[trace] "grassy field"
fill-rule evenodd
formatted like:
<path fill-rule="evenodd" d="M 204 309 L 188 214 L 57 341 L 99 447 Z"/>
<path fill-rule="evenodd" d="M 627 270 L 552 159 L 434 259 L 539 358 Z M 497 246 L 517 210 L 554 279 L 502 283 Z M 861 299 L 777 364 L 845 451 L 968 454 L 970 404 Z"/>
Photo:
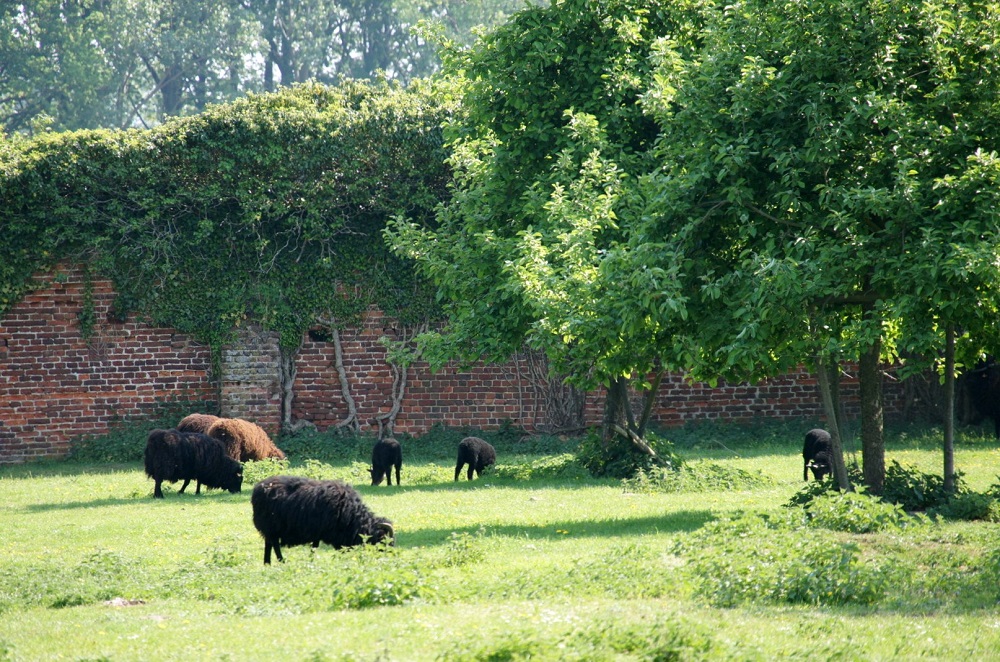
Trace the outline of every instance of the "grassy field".
<path fill-rule="evenodd" d="M 248 483 L 242 493 L 176 494 L 176 485 L 157 501 L 139 464 L 45 463 L 0 468 L 0 660 L 549 660 L 1000 659 L 1000 534 L 995 523 L 914 520 L 913 524 L 862 535 L 802 524 L 801 510 L 783 506 L 801 487 L 801 426 L 773 428 L 701 428 L 668 434 L 690 467 L 713 467 L 731 483 L 666 489 L 662 486 L 589 478 L 575 467 L 565 442 L 499 446 L 498 468 L 477 482 L 452 482 L 451 448 L 415 444 L 405 459 L 402 487 L 368 487 L 362 454 L 370 442 L 359 442 L 355 455 L 336 461 L 295 456 L 288 471 L 353 482 L 374 511 L 394 520 L 399 541 L 393 550 L 286 548 L 284 564 L 262 565 L 263 542 L 252 526 Z M 970 490 L 988 490 L 1000 472 L 1000 446 L 978 430 L 960 436 L 956 462 Z M 890 433 L 886 458 L 930 472 L 940 472 L 939 431 L 924 430 Z M 250 481 L 274 468 L 248 466 Z"/>

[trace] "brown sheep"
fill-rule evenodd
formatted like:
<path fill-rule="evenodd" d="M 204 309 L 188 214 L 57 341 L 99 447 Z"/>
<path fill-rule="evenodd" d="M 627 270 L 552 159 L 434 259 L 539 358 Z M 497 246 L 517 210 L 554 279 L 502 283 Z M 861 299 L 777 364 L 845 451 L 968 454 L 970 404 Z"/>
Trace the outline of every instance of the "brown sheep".
<path fill-rule="evenodd" d="M 207 431 L 208 435 L 223 442 L 226 446 L 229 456 L 241 462 L 252 460 L 256 461 L 269 458 L 286 459 L 285 453 L 276 447 L 266 432 L 260 427 L 252 422 L 237 418 L 221 418 L 211 425 Z"/>
<path fill-rule="evenodd" d="M 183 418 L 178 424 L 176 429 L 180 431 L 207 433 L 212 424 L 219 420 L 220 417 L 206 414 L 194 413 Z"/>

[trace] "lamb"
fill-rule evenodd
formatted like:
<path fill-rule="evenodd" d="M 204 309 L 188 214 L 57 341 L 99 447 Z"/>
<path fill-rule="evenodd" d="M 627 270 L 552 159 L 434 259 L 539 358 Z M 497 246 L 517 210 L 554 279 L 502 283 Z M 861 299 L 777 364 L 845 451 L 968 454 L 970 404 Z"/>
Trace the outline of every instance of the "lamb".
<path fill-rule="evenodd" d="M 266 432 L 262 428 L 251 422 L 238 418 L 220 418 L 209 427 L 206 434 L 223 442 L 230 457 L 241 462 L 252 460 L 256 461 L 268 458 L 286 459 L 285 453 L 276 447 Z"/>
<path fill-rule="evenodd" d="M 400 485 L 400 474 L 402 463 L 402 448 L 397 440 L 390 438 L 378 440 L 373 448 L 370 472 L 373 486 L 380 485 L 384 476 L 388 485 L 392 485 L 391 469 L 395 466 L 396 486 Z"/>
<path fill-rule="evenodd" d="M 254 526 L 264 538 L 264 565 L 270 565 L 272 547 L 279 562 L 283 561 L 281 546 L 292 546 L 310 544 L 316 549 L 321 541 L 337 549 L 366 543 L 374 544 L 386 541 L 391 545 L 395 544 L 393 527 L 388 519 L 376 517 L 362 501 L 360 496 L 354 488 L 340 481 L 332 480 L 321 481 L 295 476 L 282 475 L 264 479 L 255 485 L 251 498 Z"/>
<path fill-rule="evenodd" d="M 206 414 L 194 413 L 183 418 L 178 424 L 176 429 L 180 431 L 206 433 L 213 423 L 221 419 L 217 416 Z"/>
<path fill-rule="evenodd" d="M 833 473 L 833 454 L 831 434 L 822 429 L 813 429 L 806 433 L 803 450 L 804 465 L 803 474 L 803 480 L 808 481 L 808 472 L 811 468 L 815 480 L 822 480 L 825 476 Z"/>
<path fill-rule="evenodd" d="M 495 463 L 496 456 L 494 447 L 484 440 L 477 437 L 466 437 L 460 442 L 454 480 L 458 481 L 462 466 L 468 464 L 467 479 L 472 481 L 473 470 L 479 478 L 485 468 Z"/>
<path fill-rule="evenodd" d="M 145 451 L 144 460 L 146 474 L 155 481 L 154 498 L 164 498 L 161 486 L 163 481 L 171 482 L 184 481 L 179 493 L 183 493 L 192 478 L 196 482 L 196 494 L 200 494 L 201 485 L 225 489 L 232 493 L 240 493 L 243 479 L 241 464 L 228 456 L 224 445 L 219 441 L 201 433 L 154 429 L 149 434 Z"/>

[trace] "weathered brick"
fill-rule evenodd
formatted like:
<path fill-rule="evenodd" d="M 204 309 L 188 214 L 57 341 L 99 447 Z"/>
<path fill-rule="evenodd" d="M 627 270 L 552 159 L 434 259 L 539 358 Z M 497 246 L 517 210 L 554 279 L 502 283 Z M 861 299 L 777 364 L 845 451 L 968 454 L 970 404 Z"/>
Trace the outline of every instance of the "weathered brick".
<path fill-rule="evenodd" d="M 64 455 L 73 436 L 103 434 L 115 418 L 142 416 L 164 400 L 178 399 L 210 403 L 205 408 L 253 420 L 275 434 L 280 422 L 279 353 L 275 337 L 250 328 L 243 329 L 238 343 L 224 349 L 221 380 L 213 380 L 209 349 L 175 330 L 149 327 L 131 316 L 122 323 L 107 319 L 115 295 L 109 281 L 94 280 L 93 300 L 98 321 L 92 338 L 81 339 L 78 326 L 83 297 L 83 273 L 68 264 L 53 271 L 67 277 L 57 284 L 52 273 L 38 278 L 49 286 L 31 293 L 0 320 L 0 421 L 0 463 Z M 544 419 L 545 385 L 532 383 L 525 369 L 528 357 L 520 354 L 503 366 L 479 366 L 463 371 L 453 364 L 433 373 L 420 361 L 407 370 L 407 396 L 397 419 L 397 432 L 422 433 L 435 424 L 491 427 L 509 419 L 529 429 Z M 759 416 L 820 418 L 815 378 L 802 368 L 758 385 L 689 383 L 680 375 L 668 375 L 662 382 L 653 420 L 670 427 L 694 420 L 749 421 Z M 400 337 L 397 323 L 371 308 L 358 328 L 341 331 L 343 362 L 362 424 L 367 430 L 377 415 L 390 411 L 393 378 L 380 337 Z M 298 357 L 293 418 L 311 421 L 323 430 L 336 425 L 348 415 L 336 369 L 333 343 L 306 339 Z M 600 422 L 603 390 L 586 395 L 585 413 L 588 424 Z M 844 380 L 843 400 L 849 416 L 857 414 L 857 381 Z M 887 383 L 886 411 L 900 411 L 903 401 L 899 388 Z"/>

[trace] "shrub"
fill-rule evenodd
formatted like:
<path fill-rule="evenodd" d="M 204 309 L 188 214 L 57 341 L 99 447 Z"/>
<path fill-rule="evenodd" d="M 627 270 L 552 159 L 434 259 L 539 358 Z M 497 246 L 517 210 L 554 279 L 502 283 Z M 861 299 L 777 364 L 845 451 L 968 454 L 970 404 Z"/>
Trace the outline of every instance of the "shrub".
<path fill-rule="evenodd" d="M 182 417 L 193 411 L 208 411 L 212 406 L 202 402 L 182 400 L 156 401 L 152 410 L 146 414 L 129 417 L 118 417 L 111 420 L 107 433 L 100 435 L 87 435 L 71 439 L 68 459 L 79 462 L 100 463 L 126 463 L 142 461 L 149 431 L 153 429 L 167 429 L 175 427 Z"/>
<path fill-rule="evenodd" d="M 623 479 L 635 477 L 639 471 L 649 471 L 660 468 L 676 469 L 684 463 L 674 452 L 672 443 L 651 432 L 647 433 L 645 440 L 659 457 L 659 461 L 634 449 L 630 444 L 622 443 L 604 444 L 598 431 L 591 430 L 581 441 L 577 450 L 578 461 L 595 477 L 606 477 Z"/>
<path fill-rule="evenodd" d="M 871 496 L 862 491 L 841 493 L 837 492 L 828 492 L 813 500 L 807 509 L 808 521 L 812 526 L 858 534 L 900 530 L 906 527 L 926 522 L 925 518 L 917 518 L 907 514 L 899 504 L 892 504 Z"/>
<path fill-rule="evenodd" d="M 900 569 L 871 560 L 863 560 L 858 546 L 802 529 L 803 522 L 791 513 L 774 517 L 756 513 L 746 513 L 713 522 L 678 542 L 677 552 L 691 559 L 686 570 L 692 574 L 697 593 L 713 604 L 726 607 L 760 602 L 775 603 L 833 605 L 869 605 L 881 601 L 888 590 L 899 578 Z"/>
<path fill-rule="evenodd" d="M 478 562 L 485 558 L 485 549 L 483 543 L 485 531 L 482 527 L 474 534 L 467 532 L 452 532 L 445 547 L 443 560 L 440 564 L 445 567 L 457 567 Z"/>
<path fill-rule="evenodd" d="M 330 462 L 357 461 L 366 461 L 370 459 L 371 449 L 375 442 L 374 437 L 350 434 L 339 434 L 331 431 L 323 432 L 308 428 L 298 432 L 283 435 L 276 442 L 289 458 L 299 461 L 307 459 L 320 460 Z"/>
<path fill-rule="evenodd" d="M 928 514 L 946 519 L 957 520 L 981 520 L 991 522 L 1000 522 L 1000 503 L 994 495 L 989 493 L 985 494 L 973 492 L 964 492 L 957 494 L 941 505 L 928 510 Z"/>
<path fill-rule="evenodd" d="M 486 638 L 486 644 L 474 637 L 459 641 L 441 655 L 441 659 L 447 662 L 522 660 L 570 662 L 627 659 L 665 661 L 732 659 L 723 646 L 714 640 L 707 628 L 674 616 L 661 616 L 649 621 L 622 624 L 604 621 L 597 617 L 565 630 L 555 628 L 545 631 L 515 625 L 513 630 L 498 638 Z"/>
<path fill-rule="evenodd" d="M 273 476 L 281 474 L 288 473 L 290 463 L 287 459 L 283 460 L 275 458 L 269 458 L 261 460 L 245 462 L 243 466 L 243 474 L 244 478 L 243 482 L 245 486 L 252 486 L 261 480 Z"/>
<path fill-rule="evenodd" d="M 943 477 L 932 474 L 922 473 L 911 467 L 905 468 L 894 459 L 886 469 L 885 480 L 881 497 L 889 502 L 898 504 L 908 511 L 923 511 L 943 505 L 953 496 L 945 491 Z M 963 492 L 962 478 L 960 472 L 956 477 L 956 492 Z"/>
<path fill-rule="evenodd" d="M 840 493 L 833 476 L 828 476 L 823 479 L 818 481 L 810 481 L 804 484 L 789 500 L 785 505 L 787 507 L 800 507 L 807 508 L 816 499 L 831 493 Z"/>
<path fill-rule="evenodd" d="M 345 609 L 362 609 L 376 607 L 401 605 L 416 599 L 428 599 L 435 593 L 433 585 L 429 583 L 417 562 L 401 559 L 392 548 L 362 546 L 343 551 L 353 562 L 345 572 L 334 574 L 329 608 L 334 610 Z"/>

